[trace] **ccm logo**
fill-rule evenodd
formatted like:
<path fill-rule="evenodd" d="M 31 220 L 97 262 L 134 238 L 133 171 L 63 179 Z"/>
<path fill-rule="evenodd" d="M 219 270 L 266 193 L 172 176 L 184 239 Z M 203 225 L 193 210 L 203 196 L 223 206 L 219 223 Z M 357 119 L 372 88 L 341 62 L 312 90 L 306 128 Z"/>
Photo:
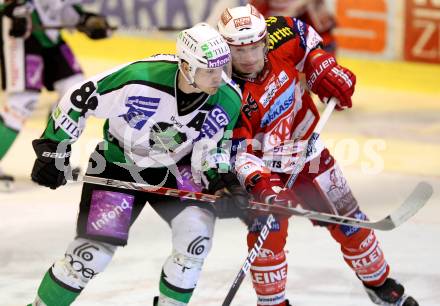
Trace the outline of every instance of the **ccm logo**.
<path fill-rule="evenodd" d="M 53 152 L 43 152 L 42 156 L 44 157 L 53 158 L 65 158 L 70 157 L 70 152 L 61 153 Z"/>

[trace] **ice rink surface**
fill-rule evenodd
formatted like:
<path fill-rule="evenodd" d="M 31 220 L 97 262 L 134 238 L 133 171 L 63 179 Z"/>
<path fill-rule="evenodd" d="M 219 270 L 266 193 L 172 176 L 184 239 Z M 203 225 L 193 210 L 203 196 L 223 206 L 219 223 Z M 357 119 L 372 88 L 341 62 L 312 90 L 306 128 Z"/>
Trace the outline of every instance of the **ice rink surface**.
<path fill-rule="evenodd" d="M 438 82 L 438 74 L 427 76 L 421 73 L 433 69 L 424 65 L 396 66 L 381 63 L 377 78 L 366 73 L 376 64 L 347 59 L 358 75 L 358 85 L 353 109 L 347 112 L 334 114 L 325 130 L 324 139 L 341 164 L 355 195 L 364 211 L 373 220 L 384 217 L 404 201 L 419 181 L 425 180 L 433 186 L 434 194 L 426 206 L 408 222 L 391 232 L 376 232 L 391 268 L 391 275 L 404 283 L 407 291 L 417 299 L 422 306 L 440 306 L 440 166 L 438 157 L 440 152 L 440 94 L 428 86 L 430 82 Z M 54 191 L 33 185 L 28 178 L 34 157 L 30 142 L 42 133 L 46 107 L 41 106 L 26 126 L 1 166 L 8 172 L 16 175 L 17 181 L 14 192 L 0 194 L 0 306 L 19 306 L 32 301 L 41 278 L 54 260 L 60 258 L 74 235 L 76 216 L 81 188 L 80 184 L 73 183 Z M 313 227 L 307 219 L 295 218 L 291 220 L 287 246 L 289 265 L 287 294 L 296 306 L 356 306 L 371 305 L 358 280 L 346 265 L 336 244 L 325 229 Z M 147 205 L 132 228 L 128 246 L 119 249 L 107 270 L 91 282 L 74 305 L 94 306 L 101 305 L 152 305 L 153 296 L 157 294 L 161 266 L 171 249 L 170 229 Z M 205 264 L 200 281 L 190 305 L 199 306 L 216 306 L 220 305 L 246 256 L 246 228 L 237 220 L 221 220 L 217 222 L 213 248 Z M 74 162 L 85 166 L 88 154 L 100 137 L 101 122 L 91 120 L 82 138 L 74 147 Z M 79 58 L 88 75 L 123 61 L 119 59 L 96 59 L 86 51 Z M 248 277 L 240 289 L 232 305 L 255 306 L 255 295 Z M 387 75 L 401 75 L 401 79 L 384 83 L 380 80 L 386 78 Z M 421 86 L 407 83 L 409 79 L 407 68 Z M 43 95 L 43 106 L 55 98 L 50 95 Z"/>

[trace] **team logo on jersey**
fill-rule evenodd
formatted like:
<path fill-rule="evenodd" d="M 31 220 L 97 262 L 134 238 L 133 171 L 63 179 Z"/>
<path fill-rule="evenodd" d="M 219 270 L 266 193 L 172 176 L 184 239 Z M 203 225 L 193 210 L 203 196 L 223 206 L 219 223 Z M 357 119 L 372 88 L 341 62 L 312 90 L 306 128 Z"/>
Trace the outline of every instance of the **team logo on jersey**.
<path fill-rule="evenodd" d="M 163 153 L 173 152 L 183 143 L 187 140 L 186 134 L 178 131 L 173 125 L 165 122 L 158 122 L 151 127 L 150 133 L 149 144 L 152 149 L 156 151 L 165 152 Z"/>
<path fill-rule="evenodd" d="M 141 96 L 129 96 L 125 105 L 129 108 L 126 114 L 121 116 L 129 125 L 129 126 L 138 130 L 141 130 L 149 118 L 154 115 L 159 105 L 160 98 L 147 97 Z"/>
<path fill-rule="evenodd" d="M 217 105 L 208 113 L 208 114 L 202 126 L 200 135 L 198 139 L 205 137 L 212 138 L 216 133 L 230 122 L 230 118 L 223 108 Z"/>
<path fill-rule="evenodd" d="M 295 87 L 295 83 L 294 83 L 286 90 L 276 99 L 274 104 L 270 107 L 269 111 L 266 112 L 261 121 L 261 127 L 266 126 L 273 122 L 286 112 L 293 104 L 294 102 Z"/>
<path fill-rule="evenodd" d="M 277 78 L 268 85 L 266 90 L 262 96 L 261 95 L 259 102 L 264 106 L 262 107 L 267 107 L 267 106 L 275 95 L 278 90 L 290 79 L 284 70 L 282 71 L 281 71 Z"/>
<path fill-rule="evenodd" d="M 293 121 L 293 117 L 291 113 L 287 114 L 283 119 L 278 122 L 270 132 L 267 141 L 269 145 L 274 147 L 279 146 L 287 140 L 291 139 L 292 133 Z"/>

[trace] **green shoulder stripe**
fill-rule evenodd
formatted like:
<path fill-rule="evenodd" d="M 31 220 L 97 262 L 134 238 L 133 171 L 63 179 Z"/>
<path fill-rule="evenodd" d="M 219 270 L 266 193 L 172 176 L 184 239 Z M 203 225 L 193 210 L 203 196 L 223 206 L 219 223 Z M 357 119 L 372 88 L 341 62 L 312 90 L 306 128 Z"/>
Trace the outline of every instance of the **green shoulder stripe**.
<path fill-rule="evenodd" d="M 177 70 L 177 62 L 167 61 L 140 61 L 132 63 L 109 75 L 98 81 L 98 87 L 97 92 L 101 95 L 103 95 L 122 88 L 127 85 L 132 84 L 140 84 L 152 87 L 165 92 L 166 92 L 174 97 L 174 86 L 175 74 Z"/>

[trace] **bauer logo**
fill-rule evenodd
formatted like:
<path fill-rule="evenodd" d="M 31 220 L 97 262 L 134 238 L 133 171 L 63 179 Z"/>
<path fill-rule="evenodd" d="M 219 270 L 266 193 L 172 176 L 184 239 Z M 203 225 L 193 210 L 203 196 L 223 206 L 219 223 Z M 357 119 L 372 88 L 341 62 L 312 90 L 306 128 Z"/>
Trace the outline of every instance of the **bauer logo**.
<path fill-rule="evenodd" d="M 330 67 L 336 64 L 335 58 L 333 57 L 331 57 L 322 62 L 318 68 L 319 69 L 315 69 L 309 78 L 308 82 L 307 80 L 307 86 L 308 84 L 309 88 L 313 88 L 315 82 L 321 74 L 322 72 L 326 70 Z"/>
<path fill-rule="evenodd" d="M 71 152 L 59 152 L 61 153 L 55 152 L 43 152 L 42 155 L 44 157 L 50 158 L 57 159 L 57 158 L 62 159 L 70 157 Z"/>

